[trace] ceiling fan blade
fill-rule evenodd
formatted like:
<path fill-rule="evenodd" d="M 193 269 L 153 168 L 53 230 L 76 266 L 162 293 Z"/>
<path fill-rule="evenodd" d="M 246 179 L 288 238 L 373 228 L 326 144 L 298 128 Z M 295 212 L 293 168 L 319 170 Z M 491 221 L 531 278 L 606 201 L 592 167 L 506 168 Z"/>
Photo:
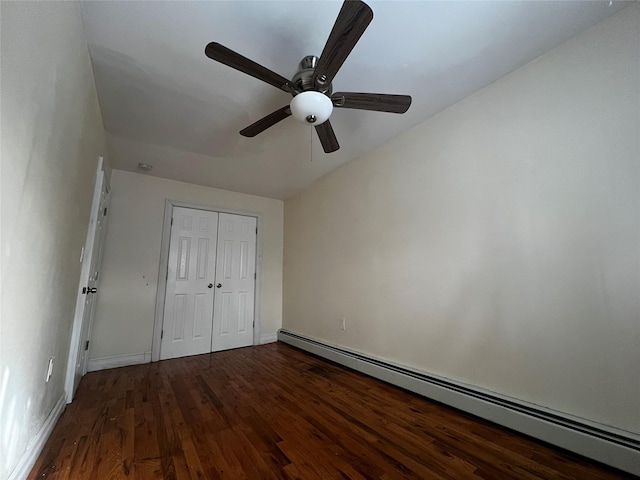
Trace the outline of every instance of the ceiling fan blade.
<path fill-rule="evenodd" d="M 373 18 L 373 12 L 369 6 L 360 0 L 345 0 L 316 66 L 313 79 L 316 86 L 329 85 L 344 62 L 366 29 Z"/>
<path fill-rule="evenodd" d="M 240 131 L 240 134 L 246 137 L 253 137 L 286 118 L 291 115 L 291 111 L 289 105 L 275 111 Z"/>
<path fill-rule="evenodd" d="M 336 151 L 340 148 L 339 144 L 329 120 L 319 125 L 315 126 L 316 131 L 322 145 L 323 149 L 325 153 L 331 153 Z"/>
<path fill-rule="evenodd" d="M 216 42 L 212 42 L 207 45 L 205 49 L 205 54 L 210 58 L 272 85 L 286 92 L 290 93 L 297 90 L 290 81 L 278 74 Z"/>
<path fill-rule="evenodd" d="M 338 92 L 331 95 L 331 99 L 335 107 L 377 111 L 393 113 L 405 113 L 411 105 L 412 97 L 405 95 L 378 94 L 368 93 Z"/>

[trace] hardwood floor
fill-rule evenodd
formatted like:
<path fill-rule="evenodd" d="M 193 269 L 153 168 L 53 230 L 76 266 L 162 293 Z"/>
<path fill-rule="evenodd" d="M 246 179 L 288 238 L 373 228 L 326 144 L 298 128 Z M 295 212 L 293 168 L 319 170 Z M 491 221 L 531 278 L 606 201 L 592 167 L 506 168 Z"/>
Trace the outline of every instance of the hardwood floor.
<path fill-rule="evenodd" d="M 75 401 L 67 407 L 31 473 L 29 479 L 237 479 L 297 478 L 302 479 L 390 479 L 471 478 L 504 479 L 552 478 L 601 479 L 628 478 L 623 474 L 565 451 L 559 450 L 318 358 L 281 343 L 260 346 L 90 373 L 83 378 Z"/>

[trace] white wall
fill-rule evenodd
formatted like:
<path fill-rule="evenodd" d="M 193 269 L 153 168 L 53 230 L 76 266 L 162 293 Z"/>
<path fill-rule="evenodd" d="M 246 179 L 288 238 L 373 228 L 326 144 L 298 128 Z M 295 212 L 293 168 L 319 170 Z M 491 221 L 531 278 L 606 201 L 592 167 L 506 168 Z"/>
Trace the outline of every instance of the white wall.
<path fill-rule="evenodd" d="M 285 236 L 283 325 L 286 329 L 628 431 L 640 433 L 640 211 L 640 94 L 640 6 L 636 3 L 362 158 L 351 162 L 285 202 Z M 346 317 L 346 331 L 339 330 L 338 317 Z"/>
<path fill-rule="evenodd" d="M 263 232 L 261 335 L 274 334 L 281 327 L 282 311 L 283 201 L 190 184 L 113 169 L 112 179 L 111 212 L 106 234 L 102 276 L 90 353 L 92 359 L 151 352 L 165 199 L 262 214 Z"/>
<path fill-rule="evenodd" d="M 80 270 L 79 256 L 87 231 L 97 158 L 102 152 L 104 135 L 91 66 L 77 3 L 1 2 L 1 79 L 2 161 L 1 250 L 0 403 L 0 478 L 4 479 L 26 458 L 54 405 L 63 398 L 65 373 Z M 49 357 L 55 357 L 53 375 L 49 383 L 44 383 Z"/>

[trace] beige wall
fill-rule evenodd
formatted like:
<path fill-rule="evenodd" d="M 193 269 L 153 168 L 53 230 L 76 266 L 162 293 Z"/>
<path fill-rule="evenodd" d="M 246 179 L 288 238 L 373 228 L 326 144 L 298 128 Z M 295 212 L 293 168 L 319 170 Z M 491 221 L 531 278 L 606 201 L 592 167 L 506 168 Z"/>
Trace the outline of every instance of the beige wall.
<path fill-rule="evenodd" d="M 51 410 L 64 393 L 64 380 L 80 270 L 79 256 L 86 236 L 97 158 L 102 152 L 104 136 L 91 65 L 84 36 L 79 9 L 76 3 L 1 2 L 1 119 L 2 123 L 1 242 L 0 406 L 0 478 L 5 479 L 27 453 Z M 48 359 L 55 357 L 52 380 L 45 384 Z"/>
<path fill-rule="evenodd" d="M 282 320 L 283 201 L 200 186 L 117 170 L 112 171 L 111 213 L 106 234 L 102 276 L 90 353 L 92 359 L 151 352 L 165 199 L 260 214 L 263 226 L 262 239 L 263 243 L 262 276 L 261 335 L 275 334 Z"/>
<path fill-rule="evenodd" d="M 330 174 L 285 203 L 285 235 L 283 328 L 601 423 L 640 434 L 640 383 L 637 371 L 640 364 L 640 197 L 639 192 L 640 130 L 639 5 L 633 5 L 371 153 Z M 346 317 L 346 331 L 340 331 L 338 317 Z"/>

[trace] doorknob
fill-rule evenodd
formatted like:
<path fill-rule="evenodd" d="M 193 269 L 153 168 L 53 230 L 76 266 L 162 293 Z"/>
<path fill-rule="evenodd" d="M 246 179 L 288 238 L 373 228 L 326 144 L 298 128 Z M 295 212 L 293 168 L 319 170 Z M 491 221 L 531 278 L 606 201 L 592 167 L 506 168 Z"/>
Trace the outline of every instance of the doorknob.
<path fill-rule="evenodd" d="M 208 286 L 208 288 L 213 288 L 213 284 L 211 283 L 209 283 Z"/>
<path fill-rule="evenodd" d="M 95 287 L 83 287 L 83 294 L 96 293 L 97 293 L 97 288 Z"/>
<path fill-rule="evenodd" d="M 221 288 L 222 286 L 221 282 L 220 284 L 219 282 L 216 286 L 217 288 Z"/>

